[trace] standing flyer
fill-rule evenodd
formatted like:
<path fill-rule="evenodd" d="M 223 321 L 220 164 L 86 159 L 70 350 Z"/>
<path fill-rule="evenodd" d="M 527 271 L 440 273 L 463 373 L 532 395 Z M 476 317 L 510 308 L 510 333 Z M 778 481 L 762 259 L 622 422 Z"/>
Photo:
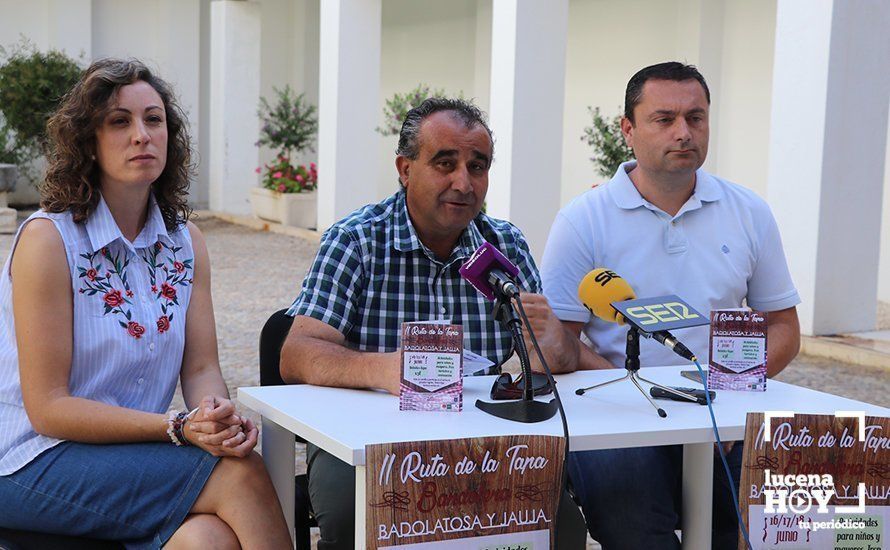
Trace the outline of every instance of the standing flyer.
<path fill-rule="evenodd" d="M 461 411 L 462 407 L 463 333 L 461 325 L 453 325 L 443 321 L 407 322 L 402 324 L 400 410 L 433 411 Z"/>
<path fill-rule="evenodd" d="M 742 309 L 727 309 L 711 311 L 710 338 L 710 352 L 708 388 L 712 390 L 765 391 L 767 378 L 767 313 Z"/>

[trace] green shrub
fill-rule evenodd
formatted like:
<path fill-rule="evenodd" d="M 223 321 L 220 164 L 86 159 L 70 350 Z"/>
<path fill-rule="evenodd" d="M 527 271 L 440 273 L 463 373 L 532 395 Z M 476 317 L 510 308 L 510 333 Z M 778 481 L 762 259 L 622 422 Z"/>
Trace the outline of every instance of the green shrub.
<path fill-rule="evenodd" d="M 310 104 L 304 100 L 304 94 L 295 95 L 290 86 L 285 86 L 283 90 L 272 87 L 277 99 L 274 104 L 270 104 L 266 98 L 261 98 L 258 114 L 261 122 L 260 137 L 256 145 L 261 146 L 267 146 L 277 149 L 281 156 L 288 157 L 306 150 L 314 150 L 312 145 L 316 136 L 318 125 L 315 106 Z"/>
<path fill-rule="evenodd" d="M 424 84 L 418 84 L 415 88 L 404 94 L 395 93 L 390 99 L 385 100 L 385 105 L 383 111 L 384 123 L 381 127 L 377 127 L 376 131 L 384 136 L 391 136 L 400 134 L 402 123 L 407 115 L 408 111 L 418 106 L 425 100 L 430 97 L 445 97 L 445 91 L 442 89 L 430 89 L 430 87 Z"/>
<path fill-rule="evenodd" d="M 76 62 L 60 51 L 51 50 L 43 54 L 26 42 L 12 48 L 10 53 L 0 47 L 0 54 L 4 59 L 0 69 L 0 111 L 5 119 L 6 131 L 0 130 L 4 135 L 0 139 L 6 141 L 6 151 L 10 149 L 9 140 L 13 140 L 13 147 L 20 163 L 37 157 L 46 139 L 46 121 L 57 108 L 62 97 L 70 90 L 80 77 L 82 70 Z"/>
<path fill-rule="evenodd" d="M 587 107 L 592 119 L 592 125 L 584 128 L 581 140 L 593 148 L 594 156 L 590 159 L 596 168 L 599 175 L 610 178 L 617 170 L 620 164 L 634 158 L 633 150 L 627 145 L 621 131 L 620 122 L 622 117 L 621 113 L 611 118 L 605 118 L 601 113 L 599 108 Z"/>

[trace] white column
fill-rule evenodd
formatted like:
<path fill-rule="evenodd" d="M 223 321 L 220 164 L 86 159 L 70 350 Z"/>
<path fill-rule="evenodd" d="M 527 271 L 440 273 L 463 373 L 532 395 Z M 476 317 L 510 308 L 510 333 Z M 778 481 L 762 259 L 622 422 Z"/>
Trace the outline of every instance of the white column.
<path fill-rule="evenodd" d="M 307 101 L 317 106 L 319 101 L 320 38 L 320 0 L 307 0 L 299 13 L 306 22 L 304 26 L 304 38 L 301 45 L 302 59 L 299 65 L 301 69 L 297 74 L 303 84 L 303 90 Z"/>
<path fill-rule="evenodd" d="M 205 160 L 199 163 L 197 178 L 190 191 L 190 201 L 199 208 L 209 208 L 210 182 L 210 104 L 211 88 L 210 84 L 211 44 L 211 15 L 210 2 L 200 2 L 198 41 L 200 54 L 198 68 L 196 72 L 198 80 L 198 124 L 192 126 L 191 130 L 198 143 L 197 151 L 200 158 Z"/>
<path fill-rule="evenodd" d="M 319 128 L 318 151 L 319 180 L 318 203 L 318 229 L 323 230 L 353 210 L 375 200 L 379 137 L 374 131 L 382 106 L 379 101 L 380 78 L 381 22 L 382 7 L 381 0 L 323 0 L 320 7 Z"/>
<path fill-rule="evenodd" d="M 768 197 L 779 224 L 791 272 L 803 300 L 799 309 L 804 334 L 825 334 L 871 330 L 875 325 L 881 200 L 890 89 L 890 3 L 883 0 L 778 0 L 777 13 L 768 188 Z"/>
<path fill-rule="evenodd" d="M 508 219 L 523 231 L 536 258 L 540 258 L 553 220 L 560 204 L 566 40 L 567 32 L 568 0 L 493 0 L 490 96 L 490 124 L 495 136 L 495 162 L 492 168 L 487 202 L 489 214 L 497 218 Z"/>
<path fill-rule="evenodd" d="M 492 0 L 476 0 L 476 18 L 474 79 L 472 96 L 476 99 L 477 105 L 486 112 L 489 110 L 491 68 Z"/>
<path fill-rule="evenodd" d="M 710 141 L 707 158 L 703 168 L 712 173 L 719 173 L 717 160 L 719 151 L 718 132 L 720 121 L 721 88 L 724 42 L 724 0 L 680 0 L 677 13 L 678 43 L 677 61 L 695 65 L 705 78 L 711 97 L 711 104 L 709 120 L 710 132 Z"/>
<path fill-rule="evenodd" d="M 163 26 L 155 31 L 155 53 L 148 66 L 156 68 L 160 76 L 171 83 L 177 96 L 180 107 L 187 113 L 192 146 L 199 159 L 207 159 L 209 154 L 201 141 L 207 134 L 201 130 L 206 125 L 201 116 L 206 116 L 206 107 L 202 109 L 201 101 L 208 101 L 201 94 L 201 76 L 209 77 L 209 68 L 202 66 L 202 60 L 209 57 L 206 50 L 202 52 L 202 40 L 207 31 L 201 17 L 202 10 L 209 12 L 210 6 L 203 2 L 183 2 L 179 0 L 156 0 L 153 8 L 158 16 L 158 20 L 164 22 Z M 189 198 L 191 203 L 207 207 L 207 186 L 209 166 L 199 160 L 197 177 L 190 187 Z"/>
<path fill-rule="evenodd" d="M 210 139 L 210 209 L 238 214 L 250 213 L 249 189 L 257 185 L 255 170 L 258 164 L 258 150 L 254 143 L 258 140 L 259 126 L 257 111 L 259 101 L 260 65 L 260 4 L 234 0 L 219 0 L 211 3 Z"/>
<path fill-rule="evenodd" d="M 92 60 L 92 0 L 51 0 L 48 5 L 48 47 L 64 51 L 71 57 L 87 64 Z M 79 59 L 82 54 L 84 59 Z"/>

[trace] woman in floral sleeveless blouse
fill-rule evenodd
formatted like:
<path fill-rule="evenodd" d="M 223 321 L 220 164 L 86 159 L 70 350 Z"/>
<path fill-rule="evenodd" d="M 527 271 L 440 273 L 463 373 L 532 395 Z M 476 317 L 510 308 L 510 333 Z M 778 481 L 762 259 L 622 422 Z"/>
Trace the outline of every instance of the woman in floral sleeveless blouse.
<path fill-rule="evenodd" d="M 258 436 L 256 425 L 236 413 L 220 371 L 210 290 L 209 256 L 202 234 L 190 221 L 186 195 L 190 173 L 190 145 L 183 115 L 168 86 L 138 61 L 106 59 L 92 63 L 48 123 L 48 166 L 40 210 L 23 223 L 0 278 L 0 527 L 118 540 L 133 548 L 283 548 L 291 545 L 284 517 L 261 459 L 253 452 Z M 179 380 L 189 410 L 166 413 Z"/>

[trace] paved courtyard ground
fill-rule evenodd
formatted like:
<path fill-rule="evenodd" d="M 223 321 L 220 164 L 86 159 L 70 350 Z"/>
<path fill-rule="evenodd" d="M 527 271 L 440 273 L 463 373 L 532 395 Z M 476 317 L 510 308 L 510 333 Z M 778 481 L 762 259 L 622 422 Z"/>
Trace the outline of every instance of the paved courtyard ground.
<path fill-rule="evenodd" d="M 304 239 L 274 233 L 257 231 L 211 218 L 196 220 L 206 237 L 212 264 L 212 286 L 222 371 L 233 396 L 237 387 L 258 385 L 258 340 L 261 327 L 271 313 L 290 304 L 299 291 L 299 287 L 314 255 L 317 245 Z M 778 378 L 783 381 L 885 406 L 890 404 L 890 370 L 857 366 L 800 355 Z M 0 235 L 0 260 L 5 261 L 12 241 L 11 235 Z M 298 456 L 298 467 L 304 467 L 304 461 Z M 888 316 L 885 305 L 881 316 Z"/>
<path fill-rule="evenodd" d="M 257 363 L 258 359 L 257 343 L 260 329 L 266 317 L 277 309 L 289 306 L 299 291 L 299 286 L 315 253 L 316 245 L 299 238 L 248 229 L 214 219 L 197 222 L 207 237 L 213 271 L 213 290 L 220 347 L 221 364 L 230 388 L 258 383 Z M 779 380 L 886 406 L 890 403 L 890 370 L 855 366 L 801 355 L 779 376 Z"/>

